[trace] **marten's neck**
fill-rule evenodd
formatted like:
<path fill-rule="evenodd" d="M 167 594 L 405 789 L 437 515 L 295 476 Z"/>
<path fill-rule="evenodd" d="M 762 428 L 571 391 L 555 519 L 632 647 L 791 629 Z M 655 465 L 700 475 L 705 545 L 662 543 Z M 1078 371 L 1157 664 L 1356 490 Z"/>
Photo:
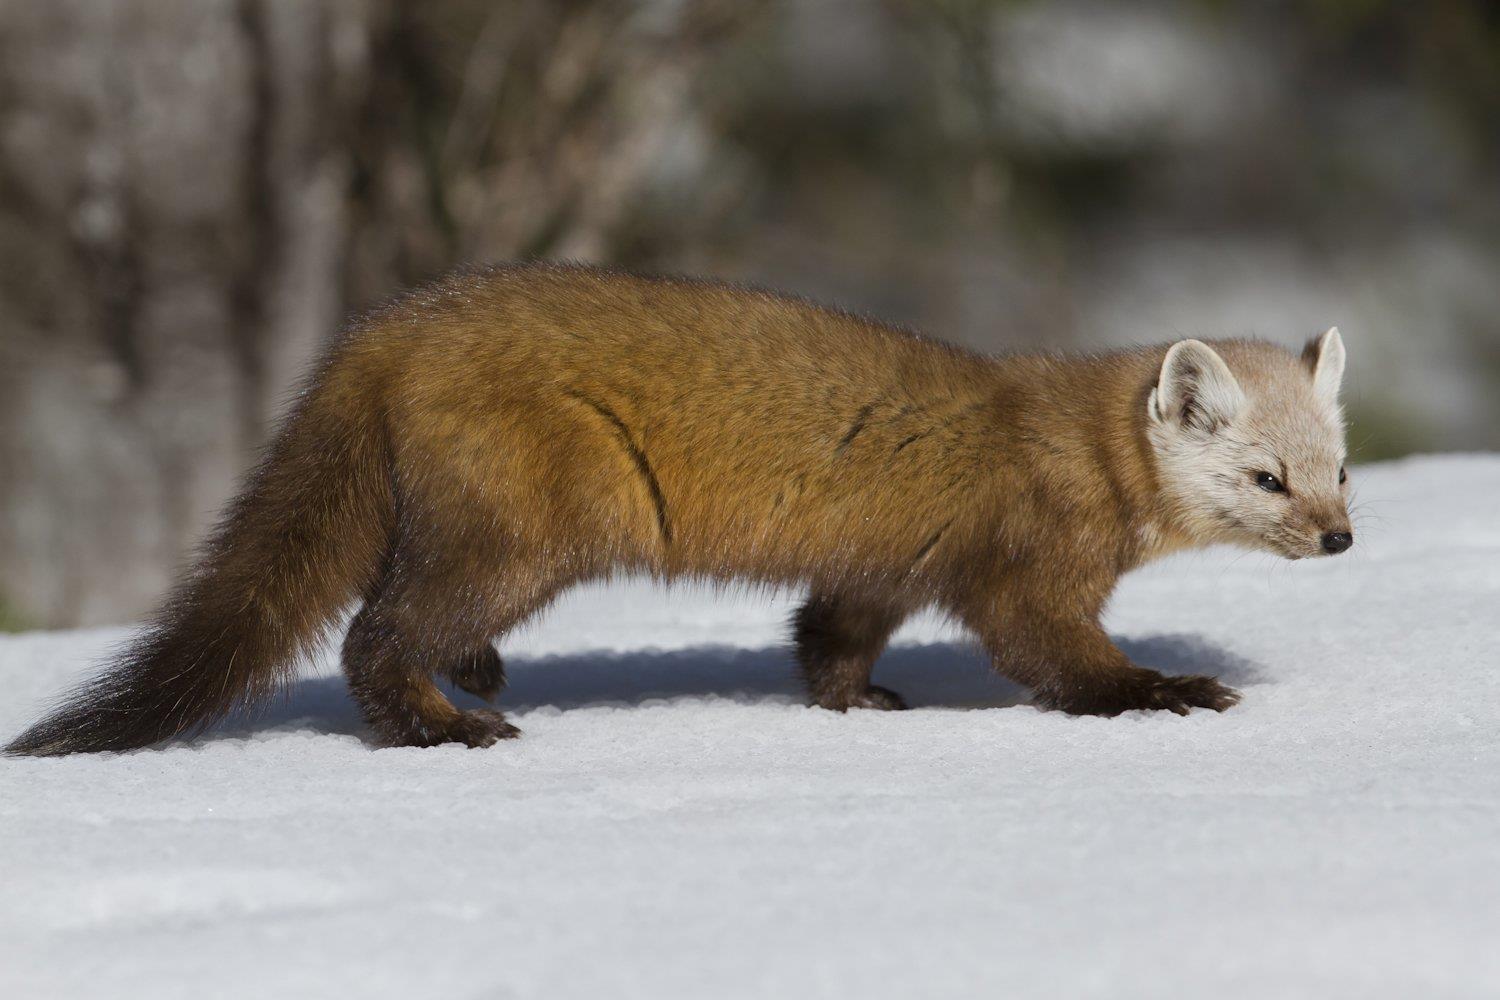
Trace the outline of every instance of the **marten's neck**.
<path fill-rule="evenodd" d="M 1161 487 L 1160 474 L 1147 433 L 1148 401 L 1164 352 L 1160 349 L 1146 349 L 1071 359 L 1018 358 L 1001 361 L 999 371 L 1005 384 L 1000 393 L 1025 400 L 1000 416 L 1016 421 L 1014 439 L 1041 472 L 1043 489 L 1067 489 L 1070 505 L 1089 514 L 1102 534 L 1117 534 L 1121 568 L 1129 568 L 1198 543 L 1180 528 L 1181 523 Z"/>

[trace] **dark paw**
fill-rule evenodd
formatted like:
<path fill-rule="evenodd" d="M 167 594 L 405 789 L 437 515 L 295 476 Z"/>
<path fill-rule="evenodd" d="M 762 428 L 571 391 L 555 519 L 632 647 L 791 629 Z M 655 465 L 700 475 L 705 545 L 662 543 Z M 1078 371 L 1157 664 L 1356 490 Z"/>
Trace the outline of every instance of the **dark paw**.
<path fill-rule="evenodd" d="M 460 743 L 472 748 L 481 748 L 490 746 L 502 739 L 512 739 L 520 736 L 521 731 L 505 719 L 502 713 L 488 708 L 458 713 L 457 718 L 445 727 L 446 743 Z"/>
<path fill-rule="evenodd" d="M 1169 677 L 1145 669 L 1113 684 L 1092 689 L 1040 695 L 1038 700 L 1046 707 L 1062 710 L 1070 714 L 1112 716 L 1134 710 L 1164 710 L 1185 716 L 1194 708 L 1205 708 L 1221 712 L 1238 703 L 1240 696 L 1238 692 L 1207 676 L 1187 676 Z"/>
<path fill-rule="evenodd" d="M 454 684 L 462 690 L 488 701 L 494 701 L 506 684 L 503 661 L 493 646 L 487 645 L 483 649 L 462 659 L 448 669 L 447 674 Z"/>
<path fill-rule="evenodd" d="M 905 710 L 909 708 L 902 697 L 892 690 L 876 685 L 870 685 L 863 694 L 852 702 L 850 707 L 866 709 L 873 709 L 889 711 Z"/>
<path fill-rule="evenodd" d="M 1184 676 L 1180 677 L 1163 677 L 1150 688 L 1150 704 L 1142 707 L 1168 710 L 1180 715 L 1187 715 L 1192 708 L 1205 708 L 1222 712 L 1239 702 L 1241 696 L 1237 691 L 1222 684 L 1213 678 L 1204 676 Z"/>
<path fill-rule="evenodd" d="M 908 707 L 900 696 L 889 689 L 875 685 L 869 685 L 862 693 L 845 697 L 827 696 L 817 699 L 815 704 L 819 707 L 841 712 L 851 709 L 871 709 L 889 711 L 904 710 Z"/>
<path fill-rule="evenodd" d="M 500 740 L 519 737 L 520 730 L 508 722 L 498 710 L 479 709 L 471 711 L 454 712 L 440 721 L 426 722 L 406 731 L 388 736 L 382 742 L 392 746 L 428 747 L 449 744 L 461 744 L 471 748 L 489 747 Z"/>

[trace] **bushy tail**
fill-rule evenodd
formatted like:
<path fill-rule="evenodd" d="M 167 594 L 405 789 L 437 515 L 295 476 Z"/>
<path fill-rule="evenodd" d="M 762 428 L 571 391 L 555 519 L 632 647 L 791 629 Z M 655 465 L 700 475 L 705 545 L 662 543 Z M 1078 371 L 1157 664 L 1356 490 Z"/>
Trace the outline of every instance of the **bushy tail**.
<path fill-rule="evenodd" d="M 388 451 L 376 411 L 355 392 L 325 383 L 312 387 L 206 545 L 195 569 L 176 589 L 139 638 L 102 675 L 77 689 L 58 709 L 5 747 L 9 754 L 43 756 L 133 749 L 198 732 L 236 706 L 266 697 L 291 678 L 299 654 L 328 627 L 355 593 L 371 582 L 387 544 L 392 508 Z"/>

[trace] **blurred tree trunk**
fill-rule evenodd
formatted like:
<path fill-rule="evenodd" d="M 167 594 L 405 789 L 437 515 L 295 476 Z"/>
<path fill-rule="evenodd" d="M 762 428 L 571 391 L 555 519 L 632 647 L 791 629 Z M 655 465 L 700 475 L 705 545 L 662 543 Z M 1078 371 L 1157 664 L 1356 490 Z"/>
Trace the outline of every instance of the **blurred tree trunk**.
<path fill-rule="evenodd" d="M 636 5 L 596 0 L 56 0 L 0 2 L 0 611 L 42 626 L 120 621 L 149 609 L 261 445 L 294 379 L 346 312 L 460 262 L 543 254 L 619 260 L 643 200 L 664 192 L 679 198 L 700 173 L 692 82 L 711 43 L 759 4 L 722 0 Z"/>
<path fill-rule="evenodd" d="M 341 309 L 348 154 L 327 124 L 342 122 L 365 69 L 367 5 L 267 0 L 50 0 L 0 4 L 0 512 L 0 588 L 24 619 L 43 625 L 114 621 L 148 606 L 250 460 L 294 372 L 333 326 Z"/>

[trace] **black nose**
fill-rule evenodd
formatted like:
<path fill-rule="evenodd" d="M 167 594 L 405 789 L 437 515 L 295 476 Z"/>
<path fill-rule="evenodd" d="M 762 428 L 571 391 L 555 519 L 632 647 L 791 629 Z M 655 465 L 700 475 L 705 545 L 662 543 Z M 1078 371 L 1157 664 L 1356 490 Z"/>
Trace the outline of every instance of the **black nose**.
<path fill-rule="evenodd" d="M 1321 540 L 1324 551 L 1330 554 L 1340 553 L 1348 549 L 1352 544 L 1352 532 L 1330 532 L 1324 534 Z"/>

